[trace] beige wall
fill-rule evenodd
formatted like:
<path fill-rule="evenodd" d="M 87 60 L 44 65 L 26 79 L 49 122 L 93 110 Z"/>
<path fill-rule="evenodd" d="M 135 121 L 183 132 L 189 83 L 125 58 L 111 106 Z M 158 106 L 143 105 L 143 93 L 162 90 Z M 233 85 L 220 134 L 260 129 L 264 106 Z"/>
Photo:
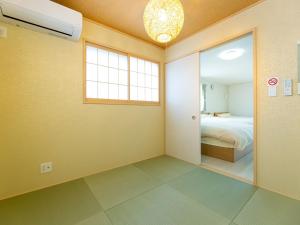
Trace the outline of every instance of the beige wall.
<path fill-rule="evenodd" d="M 279 86 L 278 92 L 279 96 L 273 98 L 267 97 L 267 88 L 265 84 L 267 78 L 272 75 L 277 75 L 280 79 L 291 78 L 297 83 L 297 42 L 300 41 L 300 0 L 266 0 L 260 4 L 235 16 L 214 25 L 167 49 L 166 54 L 167 60 L 171 60 L 199 49 L 204 48 L 223 39 L 240 33 L 252 28 L 257 27 L 258 53 L 258 82 L 257 86 L 258 90 L 258 165 L 258 185 L 300 200 L 300 96 L 296 95 L 296 87 L 294 86 L 294 96 L 290 97 L 286 97 L 282 96 L 282 85 Z"/>
<path fill-rule="evenodd" d="M 8 27 L 8 39 L 0 39 L 0 199 L 80 177 L 162 154 L 164 149 L 164 106 L 156 107 L 98 105 L 82 105 L 82 42 L 73 42 L 1 23 L 0 25 Z M 300 0 L 268 0 L 242 13 L 221 22 L 167 49 L 166 54 L 167 60 L 171 60 L 257 26 L 258 43 L 258 185 L 300 199 L 300 140 L 298 136 L 300 132 L 300 97 L 296 95 L 289 97 L 282 97 L 282 86 L 278 89 L 279 96 L 275 98 L 268 98 L 265 81 L 269 75 L 278 75 L 281 79 L 292 78 L 296 81 L 297 73 L 297 51 L 296 44 L 300 39 Z M 163 62 L 165 52 L 151 45 L 101 26 L 85 21 L 83 37 L 96 42 Z M 54 171 L 46 175 L 39 175 L 39 164 L 45 161 L 54 161 Z"/>
<path fill-rule="evenodd" d="M 112 168 L 163 154 L 164 150 L 164 116 L 163 103 L 160 107 L 139 106 L 93 105 L 83 104 L 82 93 L 82 66 L 83 56 L 82 41 L 74 42 L 48 35 L 0 23 L 0 25 L 8 28 L 8 38 L 0 40 L 0 199 L 70 180 Z M 131 37 L 87 21 L 85 21 L 83 37 L 101 44 L 106 45 L 162 62 L 164 58 L 164 50 Z M 48 174 L 40 175 L 39 170 L 40 162 L 53 161 L 54 171 Z"/>

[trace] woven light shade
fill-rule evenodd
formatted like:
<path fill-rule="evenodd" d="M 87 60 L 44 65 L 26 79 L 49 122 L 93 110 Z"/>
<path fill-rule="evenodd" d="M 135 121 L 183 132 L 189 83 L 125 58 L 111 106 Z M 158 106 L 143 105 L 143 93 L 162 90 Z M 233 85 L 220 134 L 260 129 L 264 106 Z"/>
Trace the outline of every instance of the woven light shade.
<path fill-rule="evenodd" d="M 161 43 L 166 43 L 172 40 L 177 37 L 181 30 L 183 26 L 184 22 L 184 14 L 183 7 L 180 0 L 150 0 L 147 5 L 144 11 L 144 23 L 145 29 L 149 36 L 154 40 Z"/>

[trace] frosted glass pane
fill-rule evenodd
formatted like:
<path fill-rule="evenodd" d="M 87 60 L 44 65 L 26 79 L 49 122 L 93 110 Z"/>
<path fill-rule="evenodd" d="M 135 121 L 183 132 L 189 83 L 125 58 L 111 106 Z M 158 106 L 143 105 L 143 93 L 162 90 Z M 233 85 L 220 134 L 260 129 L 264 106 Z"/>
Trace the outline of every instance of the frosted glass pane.
<path fill-rule="evenodd" d="M 120 70 L 119 71 L 119 84 L 127 85 L 128 83 L 128 71 Z"/>
<path fill-rule="evenodd" d="M 108 51 L 102 50 L 103 49 L 98 49 L 98 64 L 104 66 L 108 66 L 108 53 L 109 55 Z"/>
<path fill-rule="evenodd" d="M 97 98 L 97 82 L 89 81 L 87 81 L 86 84 L 86 97 L 89 98 Z"/>
<path fill-rule="evenodd" d="M 158 88 L 158 77 L 152 76 L 152 88 Z"/>
<path fill-rule="evenodd" d="M 123 100 L 127 100 L 128 98 L 128 90 L 127 86 L 119 85 L 119 99 Z"/>
<path fill-rule="evenodd" d="M 159 72 L 158 64 L 152 63 L 152 75 L 157 76 L 158 76 Z"/>
<path fill-rule="evenodd" d="M 98 71 L 99 81 L 102 82 L 108 82 L 108 67 L 100 66 L 98 67 Z"/>
<path fill-rule="evenodd" d="M 86 80 L 95 81 L 97 81 L 97 65 L 91 64 L 87 64 L 86 69 Z"/>
<path fill-rule="evenodd" d="M 109 84 L 109 99 L 118 99 L 118 85 L 113 84 Z"/>
<path fill-rule="evenodd" d="M 145 63 L 145 73 L 151 75 L 151 62 L 147 61 Z"/>
<path fill-rule="evenodd" d="M 136 86 L 138 85 L 138 81 L 137 74 L 136 72 L 131 72 L 130 77 L 130 84 Z"/>
<path fill-rule="evenodd" d="M 151 81 L 152 78 L 151 75 L 146 75 L 145 78 L 145 87 L 150 88 L 151 88 L 152 79 Z"/>
<path fill-rule="evenodd" d="M 131 87 L 130 90 L 130 99 L 133 100 L 138 100 L 138 95 L 137 91 L 138 93 L 137 87 Z"/>
<path fill-rule="evenodd" d="M 151 101 L 152 99 L 152 92 L 150 88 L 146 88 L 145 96 L 145 100 L 147 101 Z"/>
<path fill-rule="evenodd" d="M 145 75 L 144 74 L 140 74 L 139 72 L 138 77 L 138 86 L 143 87 L 145 87 Z"/>
<path fill-rule="evenodd" d="M 108 99 L 108 83 L 98 83 L 98 98 L 107 99 Z"/>
<path fill-rule="evenodd" d="M 152 89 L 152 101 L 154 101 L 158 102 L 159 100 L 158 91 L 159 93 L 158 89 Z"/>
<path fill-rule="evenodd" d="M 121 55 L 119 55 L 119 69 L 126 70 L 128 70 L 128 60 L 127 56 Z"/>
<path fill-rule="evenodd" d="M 92 46 L 87 46 L 86 49 L 86 60 L 87 62 L 97 64 L 97 48 L 91 47 Z"/>
<path fill-rule="evenodd" d="M 141 59 L 138 59 L 138 72 L 143 73 L 145 72 L 145 61 Z"/>
<path fill-rule="evenodd" d="M 117 69 L 109 68 L 109 83 L 113 83 L 117 84 L 118 82 L 118 71 Z"/>
<path fill-rule="evenodd" d="M 130 70 L 133 71 L 137 72 L 137 58 L 133 57 L 130 57 Z"/>
<path fill-rule="evenodd" d="M 145 88 L 138 87 L 138 100 L 145 100 Z"/>
<path fill-rule="evenodd" d="M 109 52 L 109 67 L 118 68 L 118 54 L 111 52 Z"/>

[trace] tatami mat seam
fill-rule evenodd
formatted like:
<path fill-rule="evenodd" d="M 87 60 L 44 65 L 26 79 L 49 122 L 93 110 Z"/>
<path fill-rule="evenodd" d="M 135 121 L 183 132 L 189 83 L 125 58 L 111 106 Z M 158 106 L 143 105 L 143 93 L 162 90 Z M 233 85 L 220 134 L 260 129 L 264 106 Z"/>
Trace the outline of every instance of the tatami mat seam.
<path fill-rule="evenodd" d="M 236 223 L 234 221 L 240 214 L 245 207 L 250 201 L 254 196 L 258 189 L 257 187 L 256 189 L 253 193 L 249 198 L 243 205 L 237 213 L 232 219 L 230 222 L 230 224 Z"/>

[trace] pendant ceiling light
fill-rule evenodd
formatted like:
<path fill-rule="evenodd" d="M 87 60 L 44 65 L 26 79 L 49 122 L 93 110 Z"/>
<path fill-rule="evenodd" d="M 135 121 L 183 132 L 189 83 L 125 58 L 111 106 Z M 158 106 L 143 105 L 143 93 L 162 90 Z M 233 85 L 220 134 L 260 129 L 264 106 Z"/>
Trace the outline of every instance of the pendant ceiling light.
<path fill-rule="evenodd" d="M 154 40 L 161 43 L 166 43 L 172 40 L 177 37 L 181 30 L 183 26 L 184 22 L 184 14 L 183 7 L 180 0 L 150 0 L 147 5 L 144 11 L 144 23 L 145 29 L 149 36 Z"/>

